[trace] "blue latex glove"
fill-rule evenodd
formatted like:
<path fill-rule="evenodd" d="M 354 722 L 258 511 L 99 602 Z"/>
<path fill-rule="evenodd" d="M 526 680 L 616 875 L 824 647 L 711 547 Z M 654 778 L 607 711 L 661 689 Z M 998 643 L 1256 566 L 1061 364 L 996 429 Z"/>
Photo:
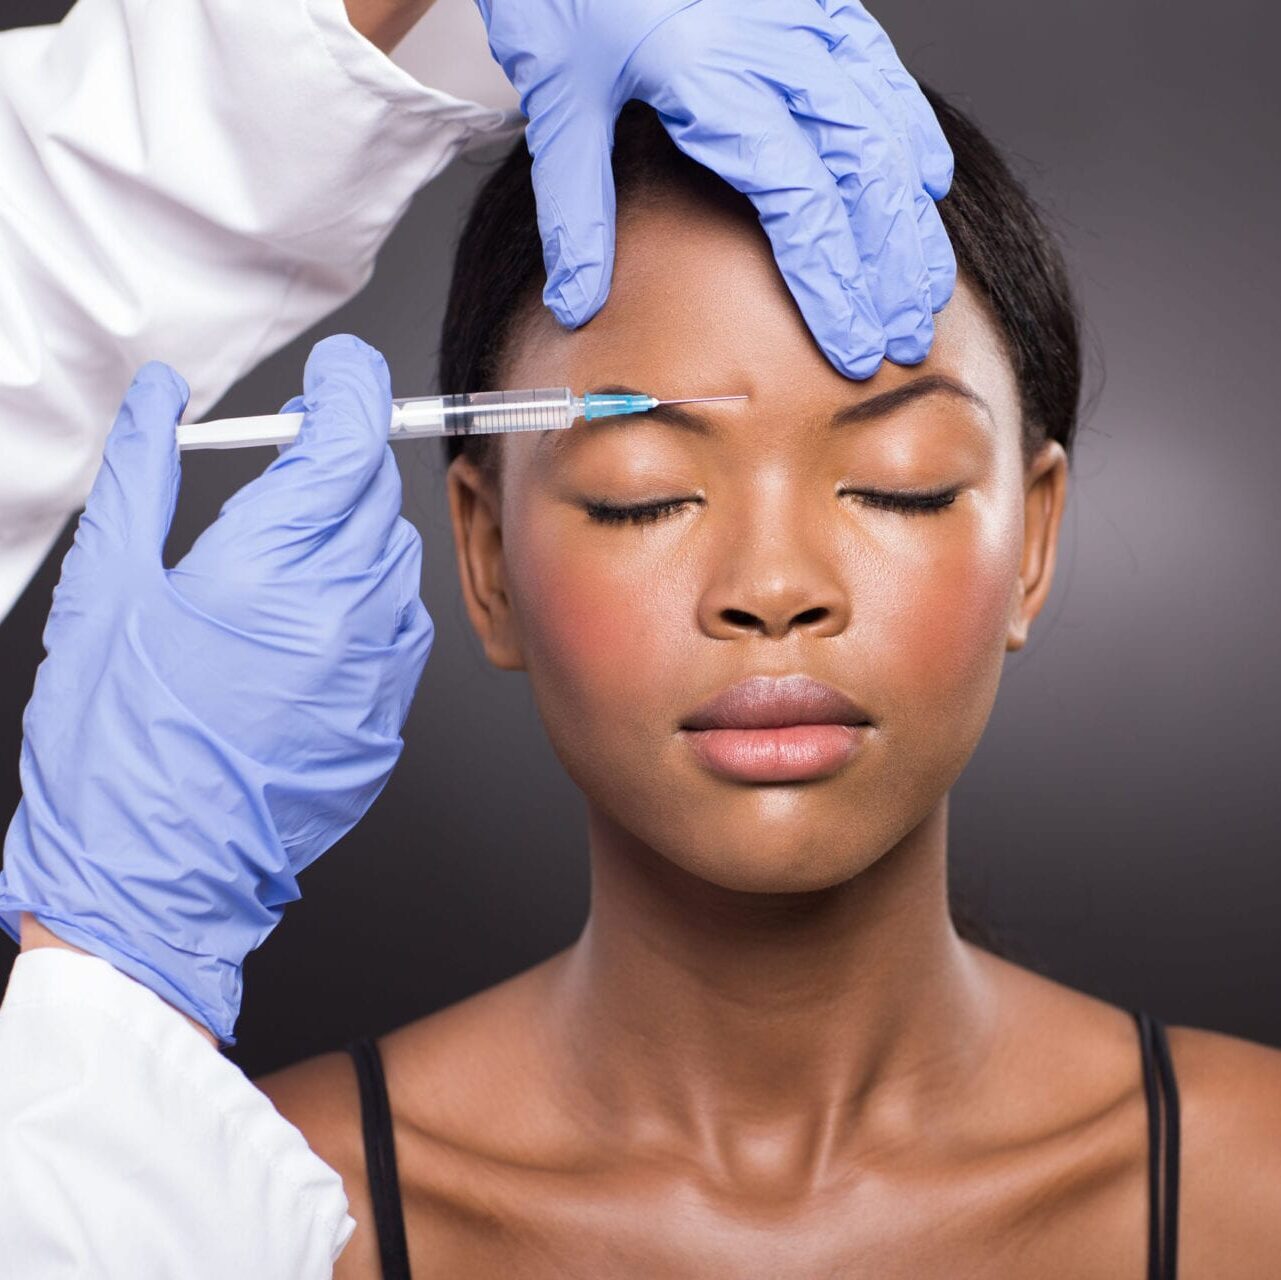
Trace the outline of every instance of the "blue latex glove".
<path fill-rule="evenodd" d="M 955 258 L 934 202 L 946 194 L 952 179 L 952 154 L 928 103 L 875 20 L 854 0 L 476 0 L 488 28 L 491 51 L 521 95 L 548 280 L 543 297 L 561 323 L 573 328 L 592 318 L 608 296 L 614 256 L 615 195 L 610 161 L 614 124 L 623 104 L 634 97 L 655 107 L 678 147 L 754 201 L 780 269 L 816 340 L 838 370 L 856 379 L 873 375 L 884 356 L 904 365 L 923 361 L 933 338 L 932 314 L 947 302 L 955 286 Z"/>
<path fill-rule="evenodd" d="M 306 364 L 303 396 L 285 407 L 306 412 L 300 433 L 260 475 L 233 496 L 175 569 L 163 568 L 162 552 L 176 502 L 181 472 L 174 428 L 189 395 L 183 379 L 162 363 L 144 365 L 125 397 L 56 589 L 33 694 L 24 714 L 20 772 L 23 796 L 8 831 L 0 880 L 0 923 L 17 939 L 20 912 L 29 911 L 61 938 L 109 961 L 233 1044 L 244 957 L 264 940 L 299 891 L 295 876 L 357 823 L 378 796 L 403 748 L 400 731 L 431 646 L 434 627 L 419 597 L 421 540 L 401 516 L 401 480 L 388 440 L 392 392 L 382 355 L 351 336 L 319 342 Z"/>

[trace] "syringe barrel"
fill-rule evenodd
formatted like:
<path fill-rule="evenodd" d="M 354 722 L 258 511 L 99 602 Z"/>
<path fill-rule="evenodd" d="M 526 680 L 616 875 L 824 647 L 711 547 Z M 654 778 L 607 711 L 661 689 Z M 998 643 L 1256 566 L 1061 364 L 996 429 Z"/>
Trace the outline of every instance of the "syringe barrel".
<path fill-rule="evenodd" d="M 446 436 L 490 434 L 518 430 L 545 430 L 569 428 L 576 414 L 575 399 L 569 388 L 493 391 L 395 400 L 390 434 Z"/>

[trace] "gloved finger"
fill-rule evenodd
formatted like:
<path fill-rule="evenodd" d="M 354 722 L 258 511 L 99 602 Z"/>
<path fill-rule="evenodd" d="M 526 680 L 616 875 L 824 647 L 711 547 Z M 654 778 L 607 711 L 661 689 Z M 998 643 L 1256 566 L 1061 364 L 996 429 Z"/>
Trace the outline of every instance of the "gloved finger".
<path fill-rule="evenodd" d="M 186 602 L 217 618 L 258 634 L 276 631 L 285 624 L 285 591 L 329 593 L 328 613 L 364 610 L 369 602 L 359 595 L 362 590 L 386 593 L 380 577 L 390 533 L 400 516 L 401 478 L 390 444 L 383 444 L 384 456 L 379 471 L 346 518 L 322 527 L 294 522 L 287 512 L 282 513 L 260 503 L 240 502 L 203 531 L 179 564 L 169 571 L 170 583 Z M 368 588 L 357 588 L 356 579 L 369 579 Z"/>
<path fill-rule="evenodd" d="M 292 412 L 301 407 L 306 415 L 297 440 L 280 448 L 276 460 L 223 504 L 217 519 L 203 531 L 171 574 L 171 580 L 187 600 L 216 617 L 253 606 L 248 597 L 254 584 L 281 584 L 289 574 L 292 580 L 366 571 L 383 557 L 387 535 L 401 508 L 400 476 L 387 441 L 391 412 L 389 376 L 381 355 L 355 338 L 343 337 L 316 344 L 305 375 L 308 391 L 285 406 Z M 329 427 L 332 442 L 320 434 Z"/>
<path fill-rule="evenodd" d="M 860 87 L 884 117 L 890 120 L 909 144 L 924 187 L 935 200 L 942 199 L 950 188 L 953 175 L 952 151 L 934 113 L 915 79 L 907 72 L 886 32 L 858 0 L 818 0 L 841 38 L 832 45 L 832 56 L 858 79 Z"/>
<path fill-rule="evenodd" d="M 936 203 L 925 191 L 920 190 L 916 197 L 917 228 L 929 279 L 932 309 L 936 313 L 945 306 L 954 293 L 957 275 L 957 264 L 954 250 Z"/>
<path fill-rule="evenodd" d="M 405 721 L 416 687 L 434 640 L 434 624 L 421 598 L 422 542 L 418 530 L 403 518 L 398 521 L 389 538 L 386 564 L 396 584 L 396 607 L 390 642 L 402 652 L 403 673 L 397 673 L 399 692 L 398 717 L 391 731 L 399 732 Z"/>
<path fill-rule="evenodd" d="M 299 413 L 305 412 L 305 401 L 303 395 L 295 395 L 285 402 L 278 411 L 280 414 Z M 283 453 L 293 445 L 293 440 L 276 446 L 278 455 Z"/>
<path fill-rule="evenodd" d="M 176 428 L 190 394 L 185 380 L 168 365 L 153 361 L 143 365 L 135 375 L 105 443 L 102 462 L 87 500 L 76 542 L 102 537 L 159 565 L 178 497 L 181 473 Z"/>
<path fill-rule="evenodd" d="M 392 632 L 393 637 L 402 629 L 405 617 L 413 602 L 420 598 L 422 567 L 422 540 L 418 529 L 408 520 L 398 517 L 387 539 L 384 570 L 392 581 L 396 608 L 396 615 Z"/>
<path fill-rule="evenodd" d="M 956 269 L 955 256 L 933 199 L 943 197 L 952 179 L 952 154 L 928 101 L 913 78 L 905 71 L 885 33 L 861 5 L 843 0 L 820 0 L 832 21 L 829 34 L 832 56 L 898 137 L 913 176 L 917 229 L 929 281 L 932 311 L 938 312 L 954 293 Z M 927 182 L 920 171 L 923 163 L 938 182 Z"/>
<path fill-rule="evenodd" d="M 380 469 L 391 423 L 391 379 L 383 355 L 354 336 L 342 334 L 323 339 L 314 346 L 305 365 L 302 404 L 304 419 L 296 439 L 282 449 L 261 475 L 242 488 L 224 506 L 219 518 L 250 506 L 261 515 L 263 523 L 324 527 L 344 520 Z"/>
<path fill-rule="evenodd" d="M 954 160 L 953 153 L 934 111 L 914 77 L 899 64 L 895 55 L 895 68 L 882 68 L 882 77 L 892 90 L 887 100 L 887 110 L 904 110 L 906 133 L 925 190 L 935 201 L 944 198 L 950 189 L 954 174 Z M 882 32 L 882 40 L 892 56 L 893 50 Z"/>
<path fill-rule="evenodd" d="M 833 365 L 849 378 L 864 379 L 875 373 L 885 354 L 885 336 L 854 241 L 846 205 L 831 173 L 777 97 L 759 91 L 750 105 L 744 103 L 741 82 L 688 106 L 684 116 L 664 115 L 665 126 L 680 149 L 751 199 L 773 249 L 778 266 L 813 336 Z M 724 138 L 737 139 L 733 147 L 724 146 Z"/>
<path fill-rule="evenodd" d="M 886 357 L 900 364 L 918 364 L 928 353 L 933 334 L 930 282 L 917 225 L 917 196 L 920 190 L 915 168 L 887 122 L 875 110 L 852 79 L 830 58 L 810 59 L 786 85 L 792 115 L 834 178 L 844 200 L 869 291 L 885 332 Z"/>
<path fill-rule="evenodd" d="M 326 530 L 325 540 L 313 549 L 318 571 L 338 573 L 378 563 L 378 556 L 385 556 L 389 539 L 400 518 L 403 497 L 402 478 L 391 444 L 384 444 L 382 459 L 373 479 L 345 519 Z"/>
<path fill-rule="evenodd" d="M 573 329 L 587 322 L 603 305 L 609 293 L 615 249 L 615 189 L 611 163 L 612 120 L 580 105 L 575 111 L 546 111 L 532 120 L 526 135 L 532 158 L 531 173 L 547 278 L 542 299 L 562 325 Z"/>

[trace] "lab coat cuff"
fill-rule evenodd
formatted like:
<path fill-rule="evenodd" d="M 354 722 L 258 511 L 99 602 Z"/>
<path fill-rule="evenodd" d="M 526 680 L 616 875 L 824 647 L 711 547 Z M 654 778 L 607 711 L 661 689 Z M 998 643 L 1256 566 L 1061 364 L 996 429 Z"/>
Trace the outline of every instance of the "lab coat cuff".
<path fill-rule="evenodd" d="M 175 1098 L 181 1093 L 190 1101 L 182 1110 L 207 1117 L 222 1142 L 229 1140 L 255 1155 L 279 1191 L 291 1192 L 300 1212 L 331 1245 L 334 1259 L 355 1230 L 340 1176 L 311 1150 L 304 1137 L 247 1078 L 241 1070 L 198 1033 L 185 1018 L 152 991 L 119 972 L 102 958 L 43 946 L 18 955 L 0 1009 L 5 1018 L 35 1013 L 71 1028 L 98 1025 L 112 1027 L 111 1039 L 96 1040 L 93 1054 L 109 1077 L 114 1069 L 106 1064 L 114 1057 L 125 1063 L 147 1060 L 146 1075 Z"/>
<path fill-rule="evenodd" d="M 413 117 L 431 117 L 434 124 L 451 123 L 465 136 L 464 150 L 489 140 L 510 136 L 523 127 L 526 121 L 520 110 L 485 106 L 423 85 L 352 26 L 343 0 L 301 0 L 319 42 L 338 69 L 362 90 L 377 97 L 396 110 Z"/>

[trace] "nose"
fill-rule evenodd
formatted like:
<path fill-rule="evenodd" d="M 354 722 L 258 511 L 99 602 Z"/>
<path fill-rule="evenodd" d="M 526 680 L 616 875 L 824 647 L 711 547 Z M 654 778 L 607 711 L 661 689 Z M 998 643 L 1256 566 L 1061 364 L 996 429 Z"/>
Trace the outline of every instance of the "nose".
<path fill-rule="evenodd" d="M 732 639 L 751 634 L 778 640 L 798 631 L 818 637 L 838 635 L 849 624 L 849 594 L 840 576 L 838 560 L 831 547 L 824 547 L 820 531 L 804 519 L 764 529 L 759 523 L 752 530 L 738 524 L 734 537 L 719 555 L 700 600 L 700 626 L 710 637 Z"/>

